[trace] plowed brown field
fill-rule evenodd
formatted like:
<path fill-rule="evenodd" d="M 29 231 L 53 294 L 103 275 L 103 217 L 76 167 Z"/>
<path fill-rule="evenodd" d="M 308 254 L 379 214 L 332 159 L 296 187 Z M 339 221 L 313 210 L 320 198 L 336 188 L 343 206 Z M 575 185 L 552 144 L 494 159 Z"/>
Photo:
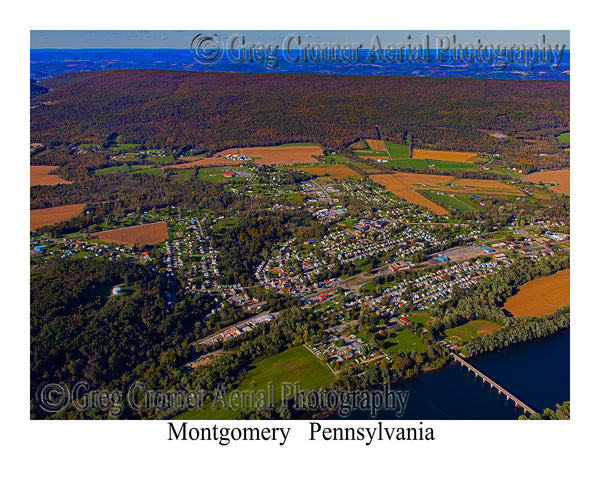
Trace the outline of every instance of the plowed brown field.
<path fill-rule="evenodd" d="M 570 195 L 570 170 L 557 170 L 555 171 L 551 171 L 537 172 L 524 176 L 523 179 L 537 184 L 540 181 L 544 183 L 557 183 L 558 185 L 549 187 L 550 189 L 562 194 Z"/>
<path fill-rule="evenodd" d="M 381 174 L 371 175 L 370 178 L 384 187 L 391 192 L 412 203 L 423 206 L 435 213 L 439 215 L 448 215 L 449 213 L 446 209 L 434 203 L 413 189 L 414 185 L 419 184 L 433 184 L 452 180 L 455 177 L 418 174 L 396 173 L 398 174 Z"/>
<path fill-rule="evenodd" d="M 413 158 L 432 160 L 474 163 L 477 159 L 477 154 L 472 152 L 463 152 L 443 151 L 431 150 L 413 149 Z"/>
<path fill-rule="evenodd" d="M 125 245 L 149 245 L 159 243 L 167 239 L 168 235 L 166 222 L 157 222 L 155 223 L 123 228 L 100 232 L 92 235 L 94 237 L 107 242 Z"/>
<path fill-rule="evenodd" d="M 509 298 L 504 304 L 504 308 L 510 312 L 516 317 L 523 316 L 538 316 L 544 314 L 552 314 L 557 308 L 570 304 L 570 269 L 566 269 L 558 272 L 550 276 L 535 279 L 521 286 L 517 294 Z"/>
<path fill-rule="evenodd" d="M 71 184 L 72 182 L 62 179 L 57 175 L 53 175 L 49 173 L 58 168 L 57 166 L 30 166 L 30 186 L 43 185 Z"/>
<path fill-rule="evenodd" d="M 503 195 L 521 195 L 522 193 L 518 188 L 513 185 L 505 184 L 495 180 L 460 179 L 452 182 L 458 187 L 445 186 L 426 189 L 446 192 L 478 194 Z"/>
<path fill-rule="evenodd" d="M 383 141 L 380 140 L 368 139 L 366 141 L 369 146 L 372 150 L 379 151 L 387 151 L 387 149 Z"/>
<path fill-rule="evenodd" d="M 337 164 L 326 164 L 324 165 L 318 165 L 302 167 L 295 167 L 298 169 L 310 174 L 317 175 L 327 175 L 333 178 L 337 178 L 360 177 L 360 176 L 357 172 L 345 165 Z"/>
<path fill-rule="evenodd" d="M 313 155 L 323 155 L 323 149 L 317 146 L 301 146 L 284 146 L 262 147 L 236 148 L 229 149 L 218 153 L 218 155 L 236 154 L 240 154 L 253 157 L 256 164 L 269 165 L 280 165 L 306 163 L 318 163 L 317 159 L 313 158 Z"/>
<path fill-rule="evenodd" d="M 35 230 L 43 226 L 53 225 L 54 224 L 69 219 L 78 215 L 83 211 L 85 204 L 73 204 L 64 206 L 30 210 L 30 229 Z"/>

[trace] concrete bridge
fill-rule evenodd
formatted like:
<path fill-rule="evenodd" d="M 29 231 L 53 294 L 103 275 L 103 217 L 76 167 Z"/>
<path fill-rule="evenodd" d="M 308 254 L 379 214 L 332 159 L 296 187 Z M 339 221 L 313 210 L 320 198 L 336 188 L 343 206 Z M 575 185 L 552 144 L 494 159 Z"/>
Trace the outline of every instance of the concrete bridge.
<path fill-rule="evenodd" d="M 506 397 L 506 399 L 514 402 L 516 407 L 523 409 L 525 413 L 531 414 L 536 413 L 535 410 L 530 407 L 520 400 L 514 395 L 477 369 L 470 364 L 463 358 L 451 352 L 450 354 L 456 362 L 457 362 L 462 366 L 466 367 L 469 372 L 473 372 L 476 378 L 482 378 L 483 383 L 487 383 L 490 384 L 490 388 L 495 388 L 498 392 Z"/>

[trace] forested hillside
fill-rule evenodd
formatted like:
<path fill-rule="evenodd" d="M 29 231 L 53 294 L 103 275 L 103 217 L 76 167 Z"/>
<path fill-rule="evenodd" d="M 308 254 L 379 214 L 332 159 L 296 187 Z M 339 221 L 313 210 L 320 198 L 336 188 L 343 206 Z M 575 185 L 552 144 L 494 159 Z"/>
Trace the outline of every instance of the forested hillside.
<path fill-rule="evenodd" d="M 517 137 L 550 139 L 569 128 L 569 82 L 557 82 L 434 78 L 205 73 L 146 70 L 120 70 L 63 76 L 40 83 L 51 91 L 34 99 L 31 120 L 31 141 L 47 144 L 55 142 L 101 142 L 116 132 L 123 135 L 123 141 L 142 145 L 147 148 L 192 147 L 211 152 L 230 147 L 309 141 L 333 148 L 349 144 L 358 139 L 375 137 L 377 124 L 382 135 L 390 139 L 402 138 L 407 131 L 413 132 L 416 144 L 457 149 L 511 152 Z M 514 138 L 499 140 L 478 129 L 499 131 Z"/>

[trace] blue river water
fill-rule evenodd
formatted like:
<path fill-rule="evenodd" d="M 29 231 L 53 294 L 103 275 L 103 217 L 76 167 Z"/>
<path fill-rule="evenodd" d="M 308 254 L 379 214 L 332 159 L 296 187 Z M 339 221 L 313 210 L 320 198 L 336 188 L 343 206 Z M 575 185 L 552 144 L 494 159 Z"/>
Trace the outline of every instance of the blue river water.
<path fill-rule="evenodd" d="M 513 345 L 500 351 L 488 353 L 468 360 L 471 364 L 491 378 L 539 413 L 548 407 L 554 409 L 555 404 L 570 400 L 570 332 L 565 332 L 531 342 Z M 403 419 L 414 420 L 487 420 L 516 419 L 523 413 L 522 409 L 517 409 L 512 401 L 508 401 L 494 389 L 457 364 L 453 364 L 445 368 L 427 373 L 410 380 L 393 385 L 392 389 L 410 392 Z M 391 410 L 380 410 L 377 419 L 395 419 L 395 412 Z M 367 413 L 355 412 L 348 418 L 355 419 L 370 419 Z"/>

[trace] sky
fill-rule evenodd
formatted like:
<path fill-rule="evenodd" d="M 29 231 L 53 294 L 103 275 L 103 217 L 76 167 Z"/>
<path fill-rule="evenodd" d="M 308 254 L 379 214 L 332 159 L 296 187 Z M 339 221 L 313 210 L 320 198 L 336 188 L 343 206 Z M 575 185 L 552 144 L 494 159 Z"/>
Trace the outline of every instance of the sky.
<path fill-rule="evenodd" d="M 450 38 L 456 34 L 456 43 L 480 42 L 493 44 L 534 43 L 540 42 L 541 35 L 545 35 L 547 43 L 565 45 L 568 50 L 570 43 L 570 35 L 568 30 L 454 30 L 450 31 L 432 30 L 396 30 L 357 30 L 353 31 L 335 30 L 324 31 L 310 30 L 278 31 L 274 30 L 202 31 L 178 30 L 30 30 L 31 49 L 82 49 L 105 48 L 156 49 L 162 48 L 177 49 L 189 49 L 193 38 L 199 34 L 217 34 L 225 40 L 234 34 L 243 34 L 248 41 L 266 43 L 283 43 L 288 34 L 301 34 L 303 42 L 343 42 L 361 43 L 368 49 L 375 33 L 379 36 L 382 42 L 421 42 L 425 35 L 429 35 L 431 48 L 436 48 L 443 37 Z"/>

